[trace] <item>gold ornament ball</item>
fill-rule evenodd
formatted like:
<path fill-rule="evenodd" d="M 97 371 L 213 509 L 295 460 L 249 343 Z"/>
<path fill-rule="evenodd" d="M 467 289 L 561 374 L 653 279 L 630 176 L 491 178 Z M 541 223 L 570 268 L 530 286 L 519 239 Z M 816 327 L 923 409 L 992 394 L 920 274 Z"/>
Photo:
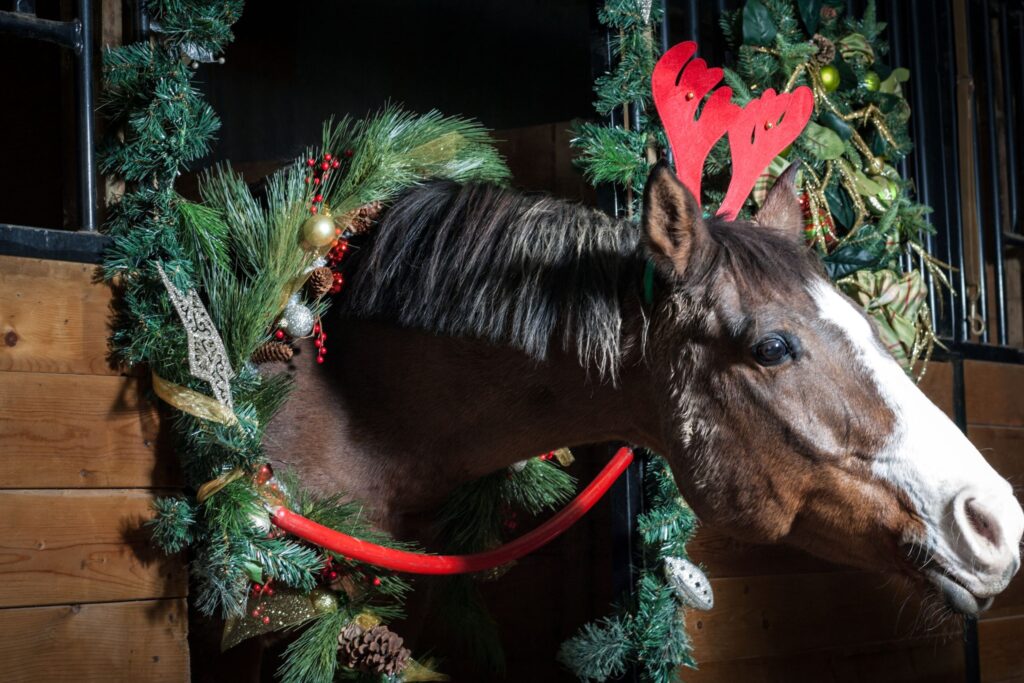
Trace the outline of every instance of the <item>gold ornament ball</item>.
<path fill-rule="evenodd" d="M 874 92 L 879 90 L 881 83 L 880 76 L 875 72 L 871 71 L 866 73 L 862 84 L 869 92 Z"/>
<path fill-rule="evenodd" d="M 866 172 L 872 175 L 878 175 L 882 173 L 884 169 L 884 161 L 878 157 L 873 157 L 868 162 L 866 166 Z"/>
<path fill-rule="evenodd" d="M 320 215 L 314 215 L 305 221 L 302 227 L 302 232 L 305 243 L 315 248 L 323 247 L 328 245 L 336 238 L 334 221 L 330 216 Z"/>
<path fill-rule="evenodd" d="M 840 75 L 838 69 L 833 65 L 826 65 L 820 69 L 820 76 L 822 84 L 827 92 L 833 92 L 837 90 L 840 84 Z"/>
<path fill-rule="evenodd" d="M 333 591 L 323 588 L 318 587 L 310 592 L 309 597 L 315 612 L 318 614 L 324 614 L 338 610 L 338 602 L 337 597 Z"/>

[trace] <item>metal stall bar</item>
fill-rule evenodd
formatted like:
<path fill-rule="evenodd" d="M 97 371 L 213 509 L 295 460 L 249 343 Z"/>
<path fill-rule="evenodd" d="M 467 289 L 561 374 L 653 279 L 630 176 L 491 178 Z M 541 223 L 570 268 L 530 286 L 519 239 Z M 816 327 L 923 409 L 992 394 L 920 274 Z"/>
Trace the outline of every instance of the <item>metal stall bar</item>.
<path fill-rule="evenodd" d="M 976 336 L 983 343 L 989 343 L 989 324 L 988 287 L 985 262 L 986 242 L 984 230 L 985 214 L 981 206 L 982 192 L 980 173 L 981 163 L 979 148 L 979 143 L 977 91 L 976 66 L 973 52 L 975 48 L 978 26 L 977 9 L 979 0 L 965 0 L 966 23 L 964 27 L 964 44 L 966 56 L 967 69 L 971 79 L 969 108 L 971 112 L 972 125 L 971 132 L 971 155 L 973 162 L 973 178 L 967 180 L 973 183 L 975 204 L 974 211 L 974 236 L 976 240 L 976 253 L 970 256 L 976 261 L 976 293 L 966 290 L 973 311 L 969 311 L 970 320 L 969 325 L 973 327 L 974 321 L 979 319 L 983 322 L 976 330 L 968 329 L 966 339 Z"/>
<path fill-rule="evenodd" d="M 35 14 L 35 0 L 17 0 L 14 4 L 14 11 L 0 11 L 0 34 L 9 34 L 35 40 L 50 42 L 72 50 L 76 56 L 76 93 L 77 99 L 80 229 L 87 232 L 96 232 L 96 193 L 97 183 L 94 144 L 95 140 L 95 129 L 92 114 L 94 107 L 92 45 L 92 0 L 77 0 L 77 18 L 67 22 L 40 19 Z"/>
<path fill-rule="evenodd" d="M 1013 29 L 1006 2 L 1000 2 L 998 8 L 1000 32 L 1000 47 L 1002 62 L 1002 76 L 1005 104 L 1004 108 L 1007 155 L 1007 169 L 1009 196 L 1009 225 L 1004 226 L 1004 233 L 1019 232 L 1018 214 L 1019 206 L 1019 191 L 1017 170 L 1018 154 L 1016 143 L 1017 109 L 1014 100 L 1019 101 L 1023 91 L 1014 92 L 1013 81 L 1011 73 L 1011 63 L 1015 63 L 1020 69 L 1020 63 L 1011 58 L 1010 45 L 1008 36 Z M 1018 32 L 1023 28 L 1018 26 Z"/>
<path fill-rule="evenodd" d="M 1002 236 L 1002 197 L 999 168 L 999 146 L 995 99 L 995 76 L 992 63 L 993 54 L 991 32 L 991 22 L 993 15 L 992 0 L 983 0 L 981 5 L 983 22 L 975 28 L 980 28 L 982 50 L 986 58 L 982 60 L 985 86 L 985 104 L 987 149 L 989 176 L 989 200 L 991 204 L 991 221 L 992 229 L 997 343 L 1003 346 L 1007 345 L 1007 330 L 1006 319 L 1007 313 Z M 987 279 L 984 267 L 984 257 L 982 257 L 982 278 Z"/>

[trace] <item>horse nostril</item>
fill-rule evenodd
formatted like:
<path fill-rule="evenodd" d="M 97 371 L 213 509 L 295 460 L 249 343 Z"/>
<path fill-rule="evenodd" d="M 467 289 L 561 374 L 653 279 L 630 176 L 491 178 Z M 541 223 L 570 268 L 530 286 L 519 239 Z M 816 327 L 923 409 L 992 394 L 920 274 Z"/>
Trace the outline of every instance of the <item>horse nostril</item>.
<path fill-rule="evenodd" d="M 972 498 L 965 501 L 964 508 L 966 517 L 975 533 L 988 541 L 995 547 L 999 547 L 1001 543 L 1001 537 L 998 523 L 990 513 L 975 499 Z"/>

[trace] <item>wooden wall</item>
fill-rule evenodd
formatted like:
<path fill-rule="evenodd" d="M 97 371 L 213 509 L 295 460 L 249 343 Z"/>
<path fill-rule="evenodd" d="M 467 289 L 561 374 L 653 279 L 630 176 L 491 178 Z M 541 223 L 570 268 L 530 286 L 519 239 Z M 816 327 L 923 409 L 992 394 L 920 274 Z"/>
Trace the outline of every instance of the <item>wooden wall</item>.
<path fill-rule="evenodd" d="M 964 659 L 959 620 L 936 621 L 916 591 L 896 579 L 836 566 L 783 547 L 753 546 L 731 541 L 709 528 L 700 529 L 690 553 L 707 567 L 717 599 L 713 611 L 690 614 L 689 628 L 700 670 L 683 672 L 686 683 L 764 683 L 884 681 L 964 681 Z M 1024 367 L 967 361 L 964 368 L 969 436 L 1001 474 L 1019 487 L 1024 481 Z M 986 683 L 1024 681 L 1024 578 L 1018 576 L 978 623 L 982 680 Z M 950 365 L 933 363 L 922 384 L 927 394 L 952 416 L 952 373 Z"/>
<path fill-rule="evenodd" d="M 154 554 L 139 526 L 151 513 L 152 498 L 179 485 L 173 455 L 157 448 L 158 422 L 139 378 L 120 374 L 106 362 L 110 288 L 94 282 L 94 266 L 0 256 L 0 442 L 4 451 L 0 460 L 0 659 L 3 681 L 188 681 L 186 575 L 181 562 Z"/>

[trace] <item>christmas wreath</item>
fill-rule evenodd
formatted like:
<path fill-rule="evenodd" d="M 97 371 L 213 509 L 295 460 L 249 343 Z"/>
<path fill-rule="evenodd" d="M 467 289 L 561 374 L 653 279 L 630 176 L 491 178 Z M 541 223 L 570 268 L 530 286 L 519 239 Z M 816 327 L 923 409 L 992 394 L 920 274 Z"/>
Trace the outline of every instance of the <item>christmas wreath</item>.
<path fill-rule="evenodd" d="M 287 648 L 278 675 L 284 682 L 331 681 L 337 675 L 407 681 L 441 679 L 427 663 L 417 662 L 386 624 L 401 615 L 403 601 L 412 587 L 405 579 L 287 535 L 272 525 L 269 510 L 285 507 L 325 527 L 388 547 L 403 547 L 369 525 L 354 504 L 311 494 L 297 481 L 268 467 L 261 443 L 265 428 L 289 395 L 288 375 L 267 371 L 270 364 L 291 359 L 293 341 L 312 336 L 318 362 L 325 361 L 328 341 L 317 320 L 327 311 L 329 296 L 342 292 L 349 239 L 370 229 L 382 210 L 400 191 L 427 178 L 504 183 L 508 173 L 484 129 L 474 122 L 433 113 L 416 116 L 391 107 L 365 120 L 344 119 L 326 124 L 320 145 L 269 178 L 260 197 L 227 165 L 202 175 L 197 203 L 177 195 L 173 182 L 183 167 L 206 153 L 219 121 L 191 84 L 192 68 L 198 61 L 218 61 L 243 7 L 241 1 L 159 0 L 148 3 L 154 37 L 106 52 L 104 106 L 114 131 L 103 151 L 103 171 L 124 178 L 127 190 L 113 206 L 107 228 L 114 241 L 103 262 L 105 275 L 122 293 L 111 341 L 116 359 L 128 366 L 145 364 L 151 373 L 154 393 L 172 408 L 171 422 L 188 494 L 159 499 L 150 529 L 154 543 L 169 554 L 189 549 L 193 606 L 204 614 L 224 617 L 223 648 L 271 631 L 303 627 Z M 644 573 L 631 623 L 647 623 L 644 657 L 661 648 L 658 667 L 667 672 L 689 657 L 678 610 L 693 599 L 697 568 L 688 563 L 683 546 L 695 523 L 663 465 L 653 462 L 647 467 L 653 505 L 640 522 L 652 571 Z M 453 552 L 475 552 L 493 547 L 507 531 L 509 515 L 554 509 L 572 497 L 576 482 L 561 468 L 572 456 L 563 451 L 533 458 L 457 490 L 441 512 L 441 526 Z M 474 606 L 472 579 L 454 584 L 464 607 Z M 579 652 L 584 643 L 574 642 L 565 650 Z"/>

